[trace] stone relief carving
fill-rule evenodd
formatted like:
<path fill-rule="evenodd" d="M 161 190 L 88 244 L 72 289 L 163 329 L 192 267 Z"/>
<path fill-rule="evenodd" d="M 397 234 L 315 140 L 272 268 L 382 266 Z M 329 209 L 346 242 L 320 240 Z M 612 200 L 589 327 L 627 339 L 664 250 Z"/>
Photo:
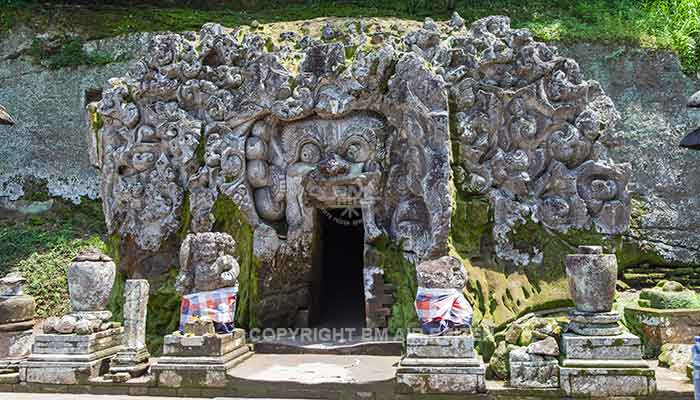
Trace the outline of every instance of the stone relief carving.
<path fill-rule="evenodd" d="M 629 216 L 629 167 L 612 163 L 600 141 L 618 117 L 613 106 L 595 82 L 583 80 L 576 62 L 557 56 L 554 50 L 533 40 L 529 31 L 510 29 L 507 17 L 490 17 L 477 21 L 469 28 L 455 22 L 449 25 L 432 22 L 400 38 L 387 33 L 371 38 L 353 24 L 324 30 L 333 40 L 282 34 L 279 40 L 241 28 L 231 29 L 208 23 L 197 33 L 159 35 L 153 40 L 145 58 L 135 63 L 127 77 L 112 80 L 95 109 L 104 122 L 98 133 L 98 161 L 103 176 L 102 195 L 109 231 L 130 236 L 142 250 L 155 251 L 180 228 L 185 204 L 191 217 L 189 232 L 204 233 L 213 229 L 212 206 L 221 195 L 233 200 L 254 230 L 254 254 L 261 260 L 261 306 L 268 315 L 288 315 L 273 300 L 284 295 L 291 307 L 301 306 L 308 294 L 314 213 L 319 208 L 347 206 L 361 208 L 367 245 L 383 234 L 403 245 L 407 257 L 416 262 L 447 255 L 452 208 L 451 163 L 459 191 L 490 194 L 496 217 L 495 235 L 499 257 L 526 264 L 532 258 L 508 246 L 507 232 L 528 215 L 553 230 L 593 227 L 604 233 L 618 233 L 626 228 Z"/>

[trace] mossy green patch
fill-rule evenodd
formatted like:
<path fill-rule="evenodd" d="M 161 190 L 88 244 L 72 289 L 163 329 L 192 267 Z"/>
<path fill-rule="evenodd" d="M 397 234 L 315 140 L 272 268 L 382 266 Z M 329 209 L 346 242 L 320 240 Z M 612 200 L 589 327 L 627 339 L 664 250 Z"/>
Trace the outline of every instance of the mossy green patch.
<path fill-rule="evenodd" d="M 253 229 L 245 220 L 240 210 L 233 201 L 222 195 L 216 201 L 213 208 L 213 213 L 215 218 L 214 231 L 227 233 L 233 237 L 236 243 L 236 249 L 235 256 L 240 266 L 239 285 L 236 314 L 236 324 L 247 329 L 259 327 L 257 316 L 258 284 L 258 270 L 260 263 L 253 253 Z"/>
<path fill-rule="evenodd" d="M 404 253 L 402 247 L 398 244 L 391 241 L 387 237 L 383 237 L 371 248 L 376 252 L 378 265 L 384 269 L 384 281 L 394 286 L 394 302 L 388 324 L 389 333 L 393 335 L 400 333 L 406 334 L 411 329 L 417 328 L 419 324 L 415 309 L 415 298 L 417 291 L 417 286 L 415 265 L 404 257 Z"/>

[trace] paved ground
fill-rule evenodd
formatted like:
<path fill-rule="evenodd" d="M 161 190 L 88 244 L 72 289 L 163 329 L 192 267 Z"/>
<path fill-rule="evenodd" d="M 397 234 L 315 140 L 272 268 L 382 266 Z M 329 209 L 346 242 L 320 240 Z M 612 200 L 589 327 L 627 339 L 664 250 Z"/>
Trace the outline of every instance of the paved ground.
<path fill-rule="evenodd" d="M 258 381 L 294 382 L 304 384 L 333 383 L 357 383 L 361 384 L 393 380 L 395 373 L 395 368 L 401 357 L 377 356 L 353 356 L 319 355 L 306 354 L 302 355 L 292 354 L 256 354 L 244 363 L 229 371 L 229 375 L 242 380 Z"/>

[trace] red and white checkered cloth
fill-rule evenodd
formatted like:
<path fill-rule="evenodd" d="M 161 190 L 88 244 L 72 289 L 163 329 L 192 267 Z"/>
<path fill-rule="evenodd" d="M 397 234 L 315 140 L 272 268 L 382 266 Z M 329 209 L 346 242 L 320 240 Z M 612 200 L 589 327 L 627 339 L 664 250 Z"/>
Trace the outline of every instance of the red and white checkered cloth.
<path fill-rule="evenodd" d="M 415 304 L 416 311 L 421 324 L 444 321 L 450 321 L 456 325 L 470 325 L 473 313 L 472 308 L 461 292 L 456 289 L 431 289 L 419 287 L 417 293 Z"/>
<path fill-rule="evenodd" d="M 234 319 L 238 287 L 230 287 L 211 291 L 195 293 L 183 296 L 181 303 L 180 322 L 180 330 L 184 329 L 184 324 L 194 317 L 200 318 L 207 317 L 215 322 L 222 323 L 232 323 Z"/>

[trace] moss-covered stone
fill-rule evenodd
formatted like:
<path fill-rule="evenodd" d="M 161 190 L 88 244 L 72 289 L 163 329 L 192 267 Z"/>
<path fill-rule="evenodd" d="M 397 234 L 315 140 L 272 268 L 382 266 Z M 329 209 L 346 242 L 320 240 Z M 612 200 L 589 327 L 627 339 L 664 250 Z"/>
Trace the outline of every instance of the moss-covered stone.
<path fill-rule="evenodd" d="M 257 312 L 256 306 L 258 298 L 258 270 L 260 263 L 253 253 L 253 228 L 246 223 L 240 210 L 233 201 L 222 195 L 216 200 L 212 211 L 215 219 L 214 231 L 227 233 L 233 237 L 236 243 L 236 249 L 235 256 L 240 266 L 239 285 L 236 313 L 236 325 L 248 329 L 258 327 Z"/>
<path fill-rule="evenodd" d="M 672 281 L 666 281 L 664 280 L 658 283 L 656 287 L 649 289 L 644 289 L 640 294 L 640 306 L 661 309 L 695 309 L 700 308 L 700 296 L 696 293 L 683 287 L 680 283 Z"/>
<path fill-rule="evenodd" d="M 383 237 L 372 247 L 377 256 L 379 265 L 384 271 L 384 278 L 386 282 L 393 285 L 394 289 L 394 302 L 388 322 L 389 333 L 392 335 L 399 333 L 405 334 L 411 329 L 419 327 L 419 323 L 415 309 L 415 299 L 417 288 L 415 265 L 406 259 L 400 245 L 392 242 L 388 238 Z"/>

